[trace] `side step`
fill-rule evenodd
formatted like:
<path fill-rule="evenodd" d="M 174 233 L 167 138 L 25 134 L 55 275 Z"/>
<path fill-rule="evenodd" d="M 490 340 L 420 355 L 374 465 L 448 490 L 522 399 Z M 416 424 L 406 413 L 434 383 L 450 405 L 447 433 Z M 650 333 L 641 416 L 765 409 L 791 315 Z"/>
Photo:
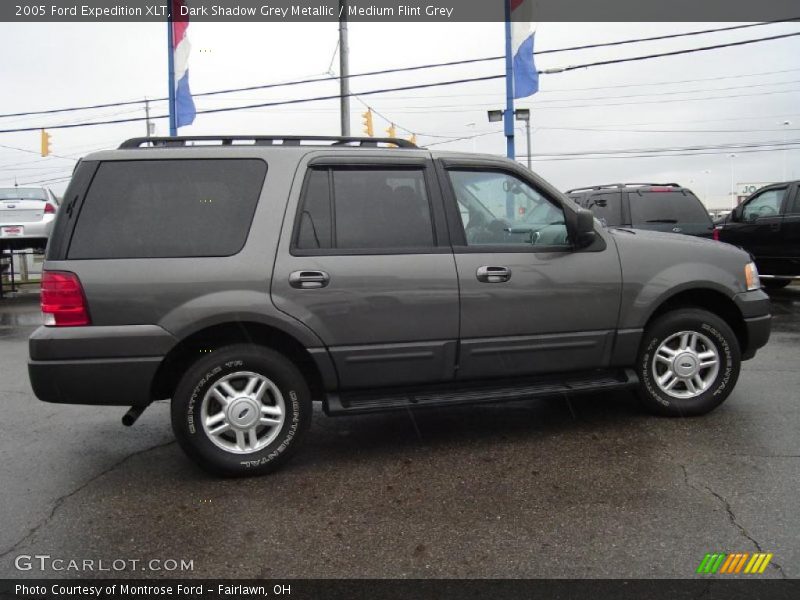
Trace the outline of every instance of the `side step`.
<path fill-rule="evenodd" d="M 423 388 L 402 388 L 334 393 L 327 394 L 323 406 L 326 413 L 331 416 L 379 412 L 411 408 L 438 407 L 483 403 L 507 402 L 570 393 L 617 390 L 638 385 L 638 379 L 632 368 L 615 371 L 599 371 L 581 374 L 565 374 L 554 376 L 524 379 L 509 379 L 475 382 L 463 382 L 433 385 Z"/>

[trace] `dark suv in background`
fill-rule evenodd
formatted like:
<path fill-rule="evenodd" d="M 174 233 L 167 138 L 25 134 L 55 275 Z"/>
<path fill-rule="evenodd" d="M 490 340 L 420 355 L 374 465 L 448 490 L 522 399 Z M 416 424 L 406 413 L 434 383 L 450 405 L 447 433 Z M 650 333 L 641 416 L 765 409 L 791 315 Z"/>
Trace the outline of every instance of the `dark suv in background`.
<path fill-rule="evenodd" d="M 717 223 L 716 237 L 721 241 L 741 247 L 753 256 L 763 278 L 764 285 L 771 288 L 781 288 L 791 283 L 793 279 L 800 279 L 800 180 L 769 185 L 758 190 L 746 199 L 722 221 Z"/>
<path fill-rule="evenodd" d="M 713 231 L 713 223 L 706 209 L 692 191 L 675 183 L 659 184 L 620 183 L 572 189 L 566 194 L 581 207 L 591 210 L 597 218 L 610 227 L 622 227 L 679 233 L 700 237 L 711 238 Z"/>
<path fill-rule="evenodd" d="M 295 451 L 312 418 L 312 401 L 320 401 L 329 416 L 513 400 L 632 387 L 650 411 L 669 416 L 702 415 L 722 403 L 736 385 L 741 361 L 753 357 L 770 335 L 770 306 L 748 254 L 730 245 L 656 232 L 605 227 L 548 183 L 516 162 L 491 156 L 427 151 L 400 139 L 263 137 L 253 138 L 139 138 L 80 160 L 67 190 L 46 252 L 41 301 L 45 322 L 30 338 L 30 378 L 37 397 L 52 402 L 130 406 L 124 422 L 129 425 L 154 400 L 171 399 L 172 427 L 182 448 L 205 469 L 224 474 L 262 473 L 278 466 Z"/>

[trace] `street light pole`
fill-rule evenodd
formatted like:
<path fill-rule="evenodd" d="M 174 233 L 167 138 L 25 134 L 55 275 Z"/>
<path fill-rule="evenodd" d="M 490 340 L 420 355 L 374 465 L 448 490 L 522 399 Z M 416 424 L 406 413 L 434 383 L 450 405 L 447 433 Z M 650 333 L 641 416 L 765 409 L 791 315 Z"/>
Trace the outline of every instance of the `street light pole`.
<path fill-rule="evenodd" d="M 514 118 L 513 66 L 512 47 L 511 10 L 510 0 L 505 0 L 505 63 L 506 71 L 505 75 L 506 91 L 506 106 L 503 116 L 504 128 L 507 144 L 507 158 L 515 160 Z M 509 199 L 507 208 L 509 218 L 513 218 L 511 203 Z"/>
<path fill-rule="evenodd" d="M 512 111 L 511 116 L 513 120 L 526 122 L 527 146 L 527 166 L 530 171 L 531 169 L 531 145 L 530 122 L 530 109 L 525 108 L 521 108 Z M 504 110 L 490 110 L 487 112 L 489 121 L 492 122 L 506 121 L 506 116 L 508 113 L 508 109 Z M 511 139 L 513 139 L 513 133 L 514 129 L 512 125 L 512 132 Z M 510 158 L 514 158 L 512 155 Z"/>
<path fill-rule="evenodd" d="M 735 189 L 734 166 L 734 160 L 737 155 L 733 153 L 729 154 L 730 162 L 731 186 L 731 192 L 730 192 L 732 199 L 733 207 L 735 207 L 737 203 L 736 193 Z"/>

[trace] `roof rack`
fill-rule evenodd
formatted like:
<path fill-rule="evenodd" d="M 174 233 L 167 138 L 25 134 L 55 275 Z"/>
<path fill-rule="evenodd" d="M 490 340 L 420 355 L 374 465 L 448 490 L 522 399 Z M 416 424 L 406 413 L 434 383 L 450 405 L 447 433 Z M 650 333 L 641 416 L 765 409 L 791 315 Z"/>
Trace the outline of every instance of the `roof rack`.
<path fill-rule="evenodd" d="M 681 188 L 682 186 L 677 183 L 616 183 L 612 184 L 608 184 L 593 186 L 580 187 L 568 190 L 566 193 L 570 193 L 578 191 L 588 191 L 612 188 L 621 189 L 628 187 L 639 186 L 647 186 L 670 187 Z"/>
<path fill-rule="evenodd" d="M 191 142 L 217 142 L 223 146 L 244 145 L 267 146 L 298 146 L 305 142 L 330 142 L 330 146 L 344 146 L 357 143 L 359 147 L 376 147 L 380 144 L 389 144 L 402 148 L 419 148 L 414 143 L 404 139 L 386 137 L 382 138 L 364 137 L 278 135 L 278 136 L 235 136 L 183 136 L 161 137 L 138 137 L 129 139 L 120 144 L 119 149 L 125 149 L 140 148 L 147 145 L 155 147 L 186 147 Z"/>

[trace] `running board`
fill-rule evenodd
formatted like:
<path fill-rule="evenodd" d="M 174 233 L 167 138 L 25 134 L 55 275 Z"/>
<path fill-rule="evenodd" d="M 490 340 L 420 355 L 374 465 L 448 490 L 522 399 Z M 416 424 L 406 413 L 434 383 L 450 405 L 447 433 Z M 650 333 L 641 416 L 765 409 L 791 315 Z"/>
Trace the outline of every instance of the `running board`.
<path fill-rule="evenodd" d="M 440 407 L 482 403 L 492 403 L 522 400 L 571 393 L 614 390 L 628 388 L 638 384 L 638 379 L 632 368 L 616 371 L 605 371 L 586 374 L 567 374 L 523 380 L 517 379 L 459 383 L 439 384 L 423 388 L 398 388 L 370 391 L 355 391 L 327 394 L 323 404 L 324 411 L 331 416 L 379 412 L 411 408 Z"/>

